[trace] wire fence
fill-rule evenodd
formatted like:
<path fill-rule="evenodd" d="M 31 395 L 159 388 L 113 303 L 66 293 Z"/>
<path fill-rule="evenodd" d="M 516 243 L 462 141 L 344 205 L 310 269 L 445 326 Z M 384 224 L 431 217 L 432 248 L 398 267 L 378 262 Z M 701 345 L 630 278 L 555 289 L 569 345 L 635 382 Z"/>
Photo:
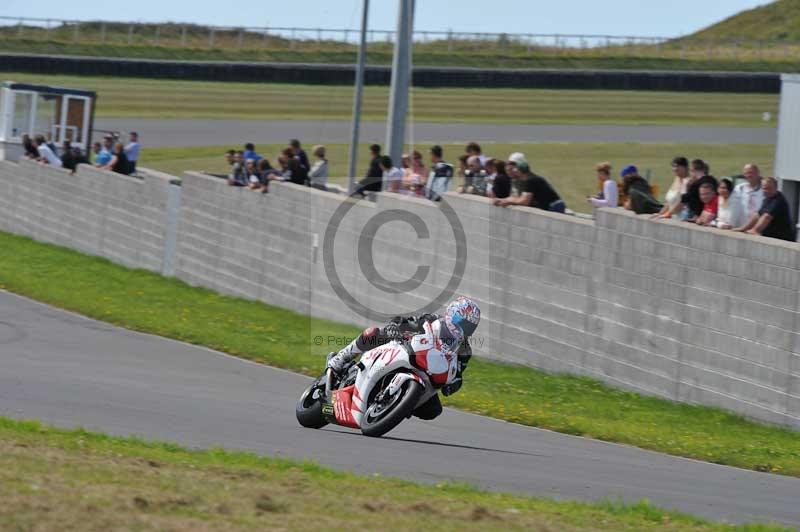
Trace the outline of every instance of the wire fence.
<path fill-rule="evenodd" d="M 247 27 L 207 26 L 179 23 L 151 23 L 71 20 L 0 16 L 0 42 L 14 40 L 132 46 L 154 46 L 214 50 L 247 49 L 279 49 L 300 50 L 321 49 L 333 51 L 355 50 L 360 33 L 355 29 L 344 29 L 291 27 Z M 721 59 L 792 60 L 800 57 L 800 42 L 746 40 L 742 39 L 708 40 L 663 37 L 577 34 L 495 33 L 416 30 L 413 34 L 415 51 L 491 53 L 533 53 L 557 55 L 605 55 Z M 372 49 L 391 48 L 396 33 L 391 30 L 369 30 L 367 38 Z"/>

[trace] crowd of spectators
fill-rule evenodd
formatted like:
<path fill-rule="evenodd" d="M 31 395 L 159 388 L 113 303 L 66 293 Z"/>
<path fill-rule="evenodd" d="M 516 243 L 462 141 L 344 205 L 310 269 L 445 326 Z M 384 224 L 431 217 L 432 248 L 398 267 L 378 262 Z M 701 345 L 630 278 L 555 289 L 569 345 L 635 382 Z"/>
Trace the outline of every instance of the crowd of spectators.
<path fill-rule="evenodd" d="M 246 143 L 243 150 L 229 149 L 226 154 L 226 160 L 230 167 L 227 179 L 229 186 L 235 186 L 244 187 L 264 193 L 268 193 L 270 181 L 282 181 L 326 190 L 329 170 L 325 146 L 317 145 L 311 150 L 315 161 L 311 163 L 299 140 L 293 138 L 288 144 L 275 158 L 276 164 L 272 165 L 267 157 L 260 155 L 253 143 Z"/>
<path fill-rule="evenodd" d="M 92 146 L 92 150 L 90 154 L 85 153 L 77 147 L 73 147 L 69 140 L 64 141 L 60 149 L 53 143 L 49 136 L 37 135 L 32 138 L 27 134 L 22 134 L 23 157 L 56 167 L 62 167 L 75 172 L 79 164 L 92 164 L 96 167 L 127 175 L 135 173 L 140 151 L 139 139 L 137 132 L 130 132 L 129 137 L 129 142 L 124 146 L 116 136 L 108 135 L 104 136 L 103 142 L 95 142 Z"/>
<path fill-rule="evenodd" d="M 711 175 L 709 163 L 701 159 L 689 160 L 684 157 L 675 157 L 672 161 L 672 171 L 674 178 L 662 201 L 656 199 L 653 188 L 647 180 L 640 176 L 636 166 L 628 165 L 620 173 L 621 181 L 617 185 L 611 177 L 611 164 L 605 161 L 596 165 L 599 191 L 595 196 L 588 197 L 587 201 L 595 207 L 615 207 L 619 205 L 638 214 L 650 214 L 652 219 L 675 219 L 694 224 L 794 241 L 796 230 L 786 198 L 778 189 L 778 181 L 773 177 L 762 177 L 758 165 L 750 163 L 744 166 L 741 175 L 718 179 Z"/>

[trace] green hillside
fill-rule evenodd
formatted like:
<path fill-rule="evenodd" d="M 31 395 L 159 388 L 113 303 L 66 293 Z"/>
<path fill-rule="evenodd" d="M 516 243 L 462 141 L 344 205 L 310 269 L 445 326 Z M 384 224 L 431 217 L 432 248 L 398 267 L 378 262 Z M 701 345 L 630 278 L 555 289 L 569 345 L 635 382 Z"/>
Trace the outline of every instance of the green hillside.
<path fill-rule="evenodd" d="M 759 7 L 741 12 L 707 28 L 701 30 L 680 40 L 712 40 L 717 41 L 726 40 L 763 41 L 796 42 L 800 40 L 800 0 L 779 0 Z"/>

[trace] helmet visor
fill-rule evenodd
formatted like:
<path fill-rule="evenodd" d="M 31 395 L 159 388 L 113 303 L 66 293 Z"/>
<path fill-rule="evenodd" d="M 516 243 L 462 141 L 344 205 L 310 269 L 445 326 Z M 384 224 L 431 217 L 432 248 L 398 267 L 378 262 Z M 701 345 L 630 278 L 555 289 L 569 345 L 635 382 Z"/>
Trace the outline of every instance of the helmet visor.
<path fill-rule="evenodd" d="M 459 315 L 454 315 L 452 319 L 452 323 L 461 329 L 465 337 L 473 336 L 472 335 L 476 329 L 477 324 L 471 322 Z"/>

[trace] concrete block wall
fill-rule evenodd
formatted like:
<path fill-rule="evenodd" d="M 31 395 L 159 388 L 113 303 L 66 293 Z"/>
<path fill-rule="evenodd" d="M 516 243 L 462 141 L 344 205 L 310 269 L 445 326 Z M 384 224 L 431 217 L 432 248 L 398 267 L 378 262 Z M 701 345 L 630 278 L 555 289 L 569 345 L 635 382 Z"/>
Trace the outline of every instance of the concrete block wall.
<path fill-rule="evenodd" d="M 800 428 L 800 245 L 671 222 L 651 222 L 619 209 L 598 211 L 594 221 L 522 208 L 497 208 L 481 197 L 446 194 L 446 198 L 467 238 L 464 273 L 456 292 L 476 298 L 484 313 L 475 348 L 480 354 L 548 370 L 591 376 L 617 386 L 678 401 L 714 405 L 765 421 Z M 417 199 L 380 193 L 376 202 L 358 201 L 342 219 L 334 240 L 326 232 L 348 201 L 343 196 L 276 182 L 267 195 L 229 186 L 221 179 L 187 172 L 180 188 L 170 184 L 171 176 L 145 171 L 143 181 L 82 167 L 76 175 L 24 161 L 19 164 L 0 162 L 0 229 L 75 248 L 126 264 L 172 274 L 190 283 L 323 318 L 364 326 L 379 320 L 380 314 L 416 310 L 444 290 L 458 264 L 454 230 L 443 214 L 444 206 Z M 430 268 L 419 285 L 411 291 L 387 294 L 384 286 L 367 282 L 358 247 L 371 251 L 376 271 L 390 282 L 408 279 L 421 264 Z M 361 236 L 379 217 L 399 213 L 402 219 L 387 223 L 369 240 Z M 335 288 L 343 288 L 371 310 L 366 315 L 347 306 Z M 408 222 L 418 216 L 429 232 L 418 236 Z M 308 335 L 328 335 L 323 324 Z M 334 262 L 339 280 L 329 275 Z M 339 346 L 315 347 L 323 352 Z M 325 241 L 334 241 L 326 254 Z"/>
<path fill-rule="evenodd" d="M 164 264 L 164 244 L 166 213 L 170 186 L 171 175 L 142 170 L 143 179 L 125 176 L 83 165 L 74 176 L 67 171 L 25 160 L 17 162 L 0 161 L 0 230 L 28 236 L 38 240 L 73 248 L 93 255 L 102 256 L 124 265 L 161 272 Z"/>

